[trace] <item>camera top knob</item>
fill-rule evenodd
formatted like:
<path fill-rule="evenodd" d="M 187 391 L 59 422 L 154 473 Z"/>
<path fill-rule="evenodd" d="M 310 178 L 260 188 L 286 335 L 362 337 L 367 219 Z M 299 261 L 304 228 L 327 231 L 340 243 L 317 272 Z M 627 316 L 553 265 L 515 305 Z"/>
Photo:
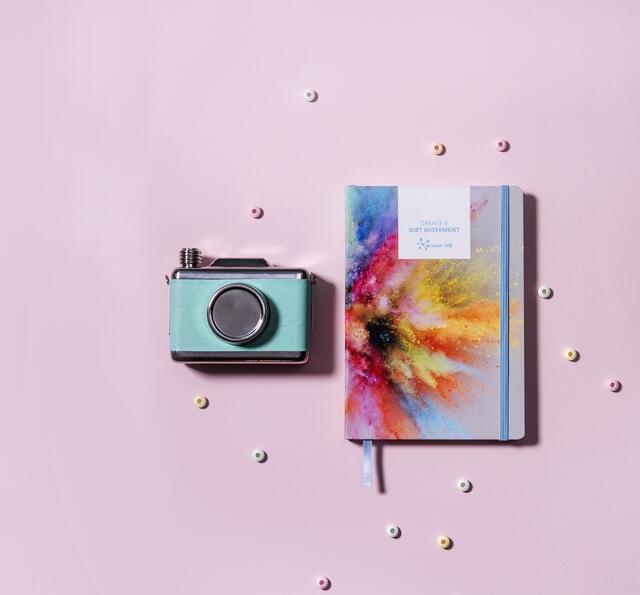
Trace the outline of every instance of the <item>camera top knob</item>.
<path fill-rule="evenodd" d="M 183 248 L 180 252 L 180 266 L 183 268 L 198 268 L 201 264 L 201 251 L 196 248 Z"/>

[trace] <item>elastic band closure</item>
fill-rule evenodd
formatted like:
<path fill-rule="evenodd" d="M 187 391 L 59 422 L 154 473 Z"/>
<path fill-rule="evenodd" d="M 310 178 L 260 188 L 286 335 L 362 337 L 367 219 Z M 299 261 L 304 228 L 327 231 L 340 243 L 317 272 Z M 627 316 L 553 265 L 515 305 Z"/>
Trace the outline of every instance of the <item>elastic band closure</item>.
<path fill-rule="evenodd" d="M 372 440 L 363 440 L 363 485 L 366 487 L 371 487 L 372 483 Z"/>
<path fill-rule="evenodd" d="M 505 441 L 509 439 L 509 258 L 510 236 L 509 231 L 510 215 L 509 186 L 502 185 L 501 190 L 501 259 L 500 282 L 500 440 Z"/>

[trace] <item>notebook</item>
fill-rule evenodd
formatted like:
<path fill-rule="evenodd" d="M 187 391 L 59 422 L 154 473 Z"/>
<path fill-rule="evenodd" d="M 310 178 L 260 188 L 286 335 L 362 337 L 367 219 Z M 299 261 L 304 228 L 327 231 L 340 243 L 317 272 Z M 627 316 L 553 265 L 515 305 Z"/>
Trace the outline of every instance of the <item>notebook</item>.
<path fill-rule="evenodd" d="M 345 433 L 349 440 L 514 440 L 524 437 L 523 190 L 514 186 L 429 187 L 351 186 L 346 188 L 346 298 L 345 302 L 346 376 Z"/>

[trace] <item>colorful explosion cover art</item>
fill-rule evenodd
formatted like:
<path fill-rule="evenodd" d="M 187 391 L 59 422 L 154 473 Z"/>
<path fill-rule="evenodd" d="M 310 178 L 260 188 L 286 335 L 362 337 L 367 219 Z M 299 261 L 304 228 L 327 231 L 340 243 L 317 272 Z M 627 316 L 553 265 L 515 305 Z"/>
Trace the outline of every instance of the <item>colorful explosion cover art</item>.
<path fill-rule="evenodd" d="M 471 255 L 470 259 L 398 260 L 398 187 L 348 186 L 346 192 L 346 293 L 345 316 L 346 352 L 346 438 L 351 439 L 495 439 L 499 436 L 500 402 L 500 196 L 498 187 L 470 187 Z M 510 403 L 511 437 L 522 437 L 524 430 L 524 374 L 522 298 L 522 198 L 521 194 L 511 205 L 509 331 Z"/>

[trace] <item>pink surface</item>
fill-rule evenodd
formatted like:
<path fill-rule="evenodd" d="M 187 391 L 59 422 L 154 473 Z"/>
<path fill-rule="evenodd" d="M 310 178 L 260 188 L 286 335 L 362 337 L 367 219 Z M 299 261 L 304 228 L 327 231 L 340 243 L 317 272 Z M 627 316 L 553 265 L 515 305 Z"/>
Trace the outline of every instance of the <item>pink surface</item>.
<path fill-rule="evenodd" d="M 212 594 L 300 594 L 317 592 L 316 575 L 329 576 L 333 593 L 627 594 L 640 592 L 638 436 L 638 156 L 640 149 L 639 13 L 635 2 L 564 2 L 257 2 L 23 1 L 0 8 L 0 148 L 1 244 L 3 261 L 0 447 L 2 486 L 0 517 L 0 592 L 15 595 Z M 422 185 L 517 183 L 529 194 L 529 248 L 537 245 L 529 292 L 538 317 L 530 317 L 530 435 L 525 445 L 386 444 L 382 458 L 385 493 L 361 486 L 361 448 L 344 440 L 342 339 L 343 187 L 347 183 Z M 164 277 L 185 245 L 200 246 L 208 255 L 260 255 L 282 264 L 308 267 L 323 277 L 314 359 L 305 369 L 198 371 L 169 361 L 167 345 L 167 290 Z M 554 287 L 553 300 L 533 298 L 537 281 Z M 452 536 L 454 548 L 445 552 L 434 545 L 440 532 Z M 461 475 L 474 482 L 473 492 L 462 495 L 454 485 Z M 622 379 L 622 392 L 612 395 L 603 384 L 611 376 Z M 580 350 L 580 362 L 568 363 L 561 354 L 568 345 Z M 195 409 L 191 398 L 201 392 L 211 400 L 208 410 Z M 250 457 L 256 446 L 269 452 L 269 461 L 259 466 Z M 389 521 L 403 528 L 400 540 L 385 535 Z M 319 91 L 316 104 L 301 99 L 307 86 Z M 430 154 L 432 141 L 447 145 L 444 157 Z M 507 138 L 512 150 L 499 154 L 494 139 Z M 248 209 L 256 204 L 265 208 L 263 219 L 252 219 Z"/>

